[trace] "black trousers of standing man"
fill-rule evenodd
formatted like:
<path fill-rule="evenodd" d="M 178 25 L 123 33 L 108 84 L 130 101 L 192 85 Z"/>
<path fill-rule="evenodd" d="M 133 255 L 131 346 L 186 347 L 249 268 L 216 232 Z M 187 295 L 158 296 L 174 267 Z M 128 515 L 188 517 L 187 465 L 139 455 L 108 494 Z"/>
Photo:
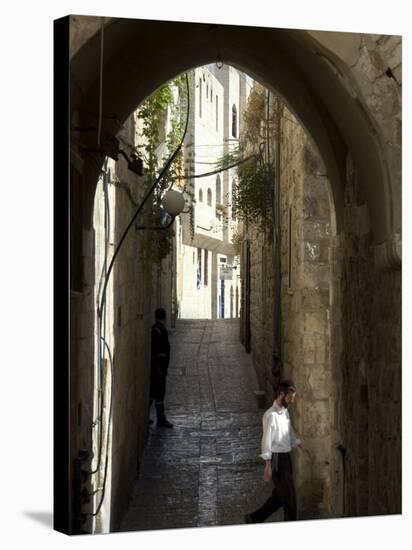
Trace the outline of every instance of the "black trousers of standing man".
<path fill-rule="evenodd" d="M 163 404 L 165 396 L 166 390 L 166 370 L 163 368 L 157 367 L 152 367 L 151 371 L 150 384 L 150 399 L 151 403 L 154 399 L 156 404 Z"/>
<path fill-rule="evenodd" d="M 293 521 L 297 519 L 296 493 L 293 478 L 292 466 L 290 453 L 277 453 L 272 455 L 272 479 L 274 486 L 272 494 L 263 505 L 249 516 L 253 523 L 261 523 L 281 507 L 284 509 L 284 521 Z"/>

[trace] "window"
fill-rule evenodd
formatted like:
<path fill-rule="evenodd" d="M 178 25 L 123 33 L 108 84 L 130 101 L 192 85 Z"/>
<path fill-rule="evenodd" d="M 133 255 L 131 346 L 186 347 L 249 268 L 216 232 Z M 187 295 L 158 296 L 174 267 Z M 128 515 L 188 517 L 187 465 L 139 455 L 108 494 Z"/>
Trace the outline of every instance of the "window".
<path fill-rule="evenodd" d="M 201 119 L 202 115 L 202 81 L 203 80 L 199 79 L 199 116 Z"/>
<path fill-rule="evenodd" d="M 221 180 L 219 175 L 217 175 L 216 182 L 216 201 L 219 205 L 222 201 L 221 194 Z"/>
<path fill-rule="evenodd" d="M 204 286 L 207 286 L 208 284 L 208 251 L 209 250 L 205 249 L 204 254 Z"/>
<path fill-rule="evenodd" d="M 218 130 L 218 119 L 219 115 L 218 102 L 218 97 L 216 94 L 216 133 Z"/>
<path fill-rule="evenodd" d="M 237 137 L 237 110 L 236 105 L 233 105 L 232 108 L 232 137 Z"/>
<path fill-rule="evenodd" d="M 199 189 L 199 202 L 203 202 L 203 193 L 202 189 Z"/>
<path fill-rule="evenodd" d="M 212 192 L 210 188 L 208 188 L 207 193 L 207 202 L 208 206 L 212 206 Z"/>

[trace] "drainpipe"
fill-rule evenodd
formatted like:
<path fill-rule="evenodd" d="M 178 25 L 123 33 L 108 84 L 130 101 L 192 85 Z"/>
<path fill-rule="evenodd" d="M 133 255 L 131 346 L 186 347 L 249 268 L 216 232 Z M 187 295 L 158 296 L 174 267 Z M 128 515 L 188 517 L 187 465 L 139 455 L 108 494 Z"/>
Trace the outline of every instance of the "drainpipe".
<path fill-rule="evenodd" d="M 280 379 L 283 358 L 282 341 L 282 333 L 281 326 L 282 318 L 281 289 L 282 285 L 281 264 L 281 218 L 280 195 L 280 156 L 281 152 L 280 135 L 280 129 L 281 117 L 280 106 L 278 104 L 276 124 L 276 143 L 275 166 L 274 199 L 274 220 L 275 218 L 274 231 L 275 261 L 276 265 L 276 282 L 275 307 L 275 338 L 278 357 L 273 358 L 272 374 L 276 379 Z"/>

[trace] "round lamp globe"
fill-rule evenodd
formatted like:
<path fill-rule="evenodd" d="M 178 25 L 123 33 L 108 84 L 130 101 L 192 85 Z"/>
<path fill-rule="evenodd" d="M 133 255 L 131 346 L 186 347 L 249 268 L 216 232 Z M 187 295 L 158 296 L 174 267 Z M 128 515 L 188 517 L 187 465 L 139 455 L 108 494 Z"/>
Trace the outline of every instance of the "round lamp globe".
<path fill-rule="evenodd" d="M 180 214 L 183 210 L 185 206 L 185 200 L 182 194 L 175 190 L 168 190 L 162 199 L 162 204 L 165 210 L 172 216 L 176 216 Z"/>

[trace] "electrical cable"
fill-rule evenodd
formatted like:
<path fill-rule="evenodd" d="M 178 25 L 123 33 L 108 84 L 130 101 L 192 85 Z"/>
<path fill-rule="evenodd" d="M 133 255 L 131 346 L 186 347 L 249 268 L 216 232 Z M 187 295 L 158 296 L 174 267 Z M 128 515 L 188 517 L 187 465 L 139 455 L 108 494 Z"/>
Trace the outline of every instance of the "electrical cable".
<path fill-rule="evenodd" d="M 259 156 L 255 154 L 253 154 L 232 164 L 215 170 L 207 173 L 187 175 L 174 178 L 177 180 L 182 179 L 200 178 L 209 176 L 214 175 L 238 166 L 250 160 L 255 159 Z"/>
<path fill-rule="evenodd" d="M 106 228 L 107 223 L 108 207 L 107 203 L 108 199 L 107 192 L 107 187 L 105 178 L 107 170 L 108 160 L 106 156 L 104 167 L 102 168 L 103 182 L 103 189 L 105 200 L 105 243 L 104 258 L 103 265 L 99 281 L 98 290 L 98 295 L 99 297 L 102 285 L 105 270 L 105 266 L 107 261 L 107 254 L 108 250 L 107 243 L 107 226 Z"/>
<path fill-rule="evenodd" d="M 103 480 L 102 491 L 102 495 L 99 504 L 96 509 L 96 511 L 92 513 L 88 513 L 87 515 L 92 517 L 96 517 L 99 513 L 104 501 L 107 478 L 108 464 L 109 460 L 108 459 L 109 446 L 110 434 L 110 429 L 112 418 L 113 392 L 114 385 L 113 381 L 114 373 L 114 366 L 113 357 L 110 348 L 107 343 L 105 339 L 102 337 L 103 342 L 108 352 L 111 368 L 111 379 L 110 398 L 109 415 L 107 424 L 106 445 L 105 467 Z"/>
<path fill-rule="evenodd" d="M 104 376 L 103 367 L 105 358 L 104 351 L 102 355 L 101 342 L 102 338 L 105 339 L 106 335 L 106 303 L 105 301 L 102 317 L 98 316 L 97 339 L 97 354 L 99 363 L 97 384 L 99 401 L 98 406 L 98 416 L 93 425 L 99 425 L 99 431 L 98 459 L 96 467 L 91 469 L 90 474 L 94 474 L 98 472 L 100 468 L 103 442 L 103 431 L 102 427 L 104 404 L 104 396 L 101 390 L 103 385 L 102 382 Z M 105 216 L 104 224 L 105 230 L 105 238 L 104 257 L 97 297 L 99 297 L 103 279 L 107 271 L 107 264 L 110 233 L 110 209 L 108 193 L 107 166 L 108 160 L 106 157 L 104 168 L 103 181 Z"/>

